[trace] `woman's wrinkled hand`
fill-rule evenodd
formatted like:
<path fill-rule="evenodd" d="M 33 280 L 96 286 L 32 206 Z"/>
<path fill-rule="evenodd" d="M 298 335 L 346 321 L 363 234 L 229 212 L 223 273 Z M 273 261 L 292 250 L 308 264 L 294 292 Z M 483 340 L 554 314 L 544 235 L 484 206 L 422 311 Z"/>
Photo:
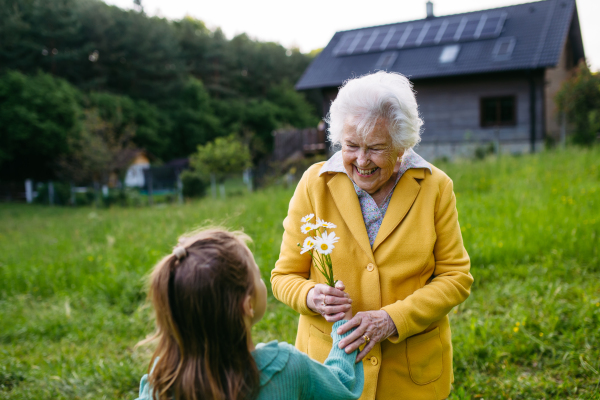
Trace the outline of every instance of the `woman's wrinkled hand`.
<path fill-rule="evenodd" d="M 357 362 L 363 359 L 366 354 L 378 343 L 397 333 L 396 327 L 388 313 L 383 310 L 377 310 L 375 311 L 359 312 L 348 322 L 338 328 L 338 334 L 343 334 L 356 327 L 355 331 L 340 341 L 338 345 L 340 349 L 344 349 L 347 354 L 351 353 L 365 343 L 363 350 L 357 356 Z"/>
<path fill-rule="evenodd" d="M 344 317 L 351 318 L 351 305 L 352 301 L 347 293 L 344 292 L 345 287 L 341 281 L 337 281 L 335 289 L 325 284 L 317 284 L 307 293 L 307 306 L 312 310 L 322 315 L 329 322 L 335 322 L 344 319 Z"/>

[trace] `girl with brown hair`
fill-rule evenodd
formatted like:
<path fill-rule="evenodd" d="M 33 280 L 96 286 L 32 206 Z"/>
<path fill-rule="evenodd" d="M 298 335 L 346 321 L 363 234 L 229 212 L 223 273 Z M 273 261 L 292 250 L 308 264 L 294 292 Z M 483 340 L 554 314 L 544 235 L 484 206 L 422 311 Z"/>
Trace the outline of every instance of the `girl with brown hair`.
<path fill-rule="evenodd" d="M 245 244 L 251 238 L 240 232 L 229 232 L 223 229 L 209 229 L 182 238 L 172 254 L 166 257 L 155 266 L 150 278 L 149 296 L 155 309 L 157 330 L 154 336 L 142 343 L 158 339 L 158 345 L 153 355 L 149 371 L 141 380 L 139 400 L 163 399 L 192 400 L 302 399 L 325 398 L 329 400 L 356 399 L 361 395 L 363 387 L 363 363 L 355 363 L 357 351 L 347 354 L 336 345 L 342 338 L 350 334 L 338 335 L 335 328 L 331 335 L 334 344 L 327 360 L 322 365 L 288 344 L 275 341 L 254 346 L 250 330 L 263 316 L 266 310 L 267 290 L 251 252 Z M 352 318 L 350 306 L 342 305 L 339 312 L 345 312 L 345 320 Z"/>

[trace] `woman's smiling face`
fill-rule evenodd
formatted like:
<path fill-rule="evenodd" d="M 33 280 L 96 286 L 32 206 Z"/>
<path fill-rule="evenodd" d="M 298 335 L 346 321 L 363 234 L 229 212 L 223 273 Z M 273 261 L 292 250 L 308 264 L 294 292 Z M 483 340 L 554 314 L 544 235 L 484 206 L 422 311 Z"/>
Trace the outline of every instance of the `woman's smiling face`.
<path fill-rule="evenodd" d="M 385 123 L 380 120 L 375 126 L 372 132 L 363 138 L 356 132 L 356 126 L 349 124 L 344 125 L 342 144 L 342 153 L 344 166 L 349 177 L 355 182 L 357 186 L 364 190 L 372 196 L 376 194 L 388 184 L 393 185 L 392 178 L 396 177 L 398 160 L 404 153 L 394 148 L 393 143 Z"/>

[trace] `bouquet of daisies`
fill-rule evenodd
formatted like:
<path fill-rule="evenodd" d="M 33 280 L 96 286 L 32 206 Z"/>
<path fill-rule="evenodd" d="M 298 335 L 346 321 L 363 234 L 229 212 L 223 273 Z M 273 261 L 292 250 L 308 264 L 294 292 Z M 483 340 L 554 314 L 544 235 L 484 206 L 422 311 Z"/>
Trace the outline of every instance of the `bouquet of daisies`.
<path fill-rule="evenodd" d="M 330 254 L 335 246 L 334 245 L 339 239 L 334 232 L 329 232 L 326 230 L 337 228 L 335 224 L 321 220 L 317 216 L 315 224 L 310 222 L 313 218 L 315 214 L 309 214 L 301 219 L 302 224 L 301 229 L 302 233 L 309 235 L 304 241 L 300 254 L 309 252 L 316 267 L 325 278 L 328 285 L 334 288 L 337 280 L 334 280 L 332 263 Z"/>

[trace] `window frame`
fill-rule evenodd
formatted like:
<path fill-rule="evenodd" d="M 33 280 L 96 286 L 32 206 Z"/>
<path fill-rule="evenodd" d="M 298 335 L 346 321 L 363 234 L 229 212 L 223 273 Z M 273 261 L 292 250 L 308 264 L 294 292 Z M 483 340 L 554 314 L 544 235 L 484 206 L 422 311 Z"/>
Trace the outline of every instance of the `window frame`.
<path fill-rule="evenodd" d="M 485 128 L 507 126 L 517 126 L 517 95 L 506 95 L 504 96 L 491 96 L 481 97 L 479 105 L 480 119 L 480 127 Z M 496 101 L 496 120 L 493 124 L 485 120 L 484 111 L 484 104 L 489 101 Z M 501 102 L 507 99 L 512 99 L 512 119 L 509 121 L 501 121 Z"/>

